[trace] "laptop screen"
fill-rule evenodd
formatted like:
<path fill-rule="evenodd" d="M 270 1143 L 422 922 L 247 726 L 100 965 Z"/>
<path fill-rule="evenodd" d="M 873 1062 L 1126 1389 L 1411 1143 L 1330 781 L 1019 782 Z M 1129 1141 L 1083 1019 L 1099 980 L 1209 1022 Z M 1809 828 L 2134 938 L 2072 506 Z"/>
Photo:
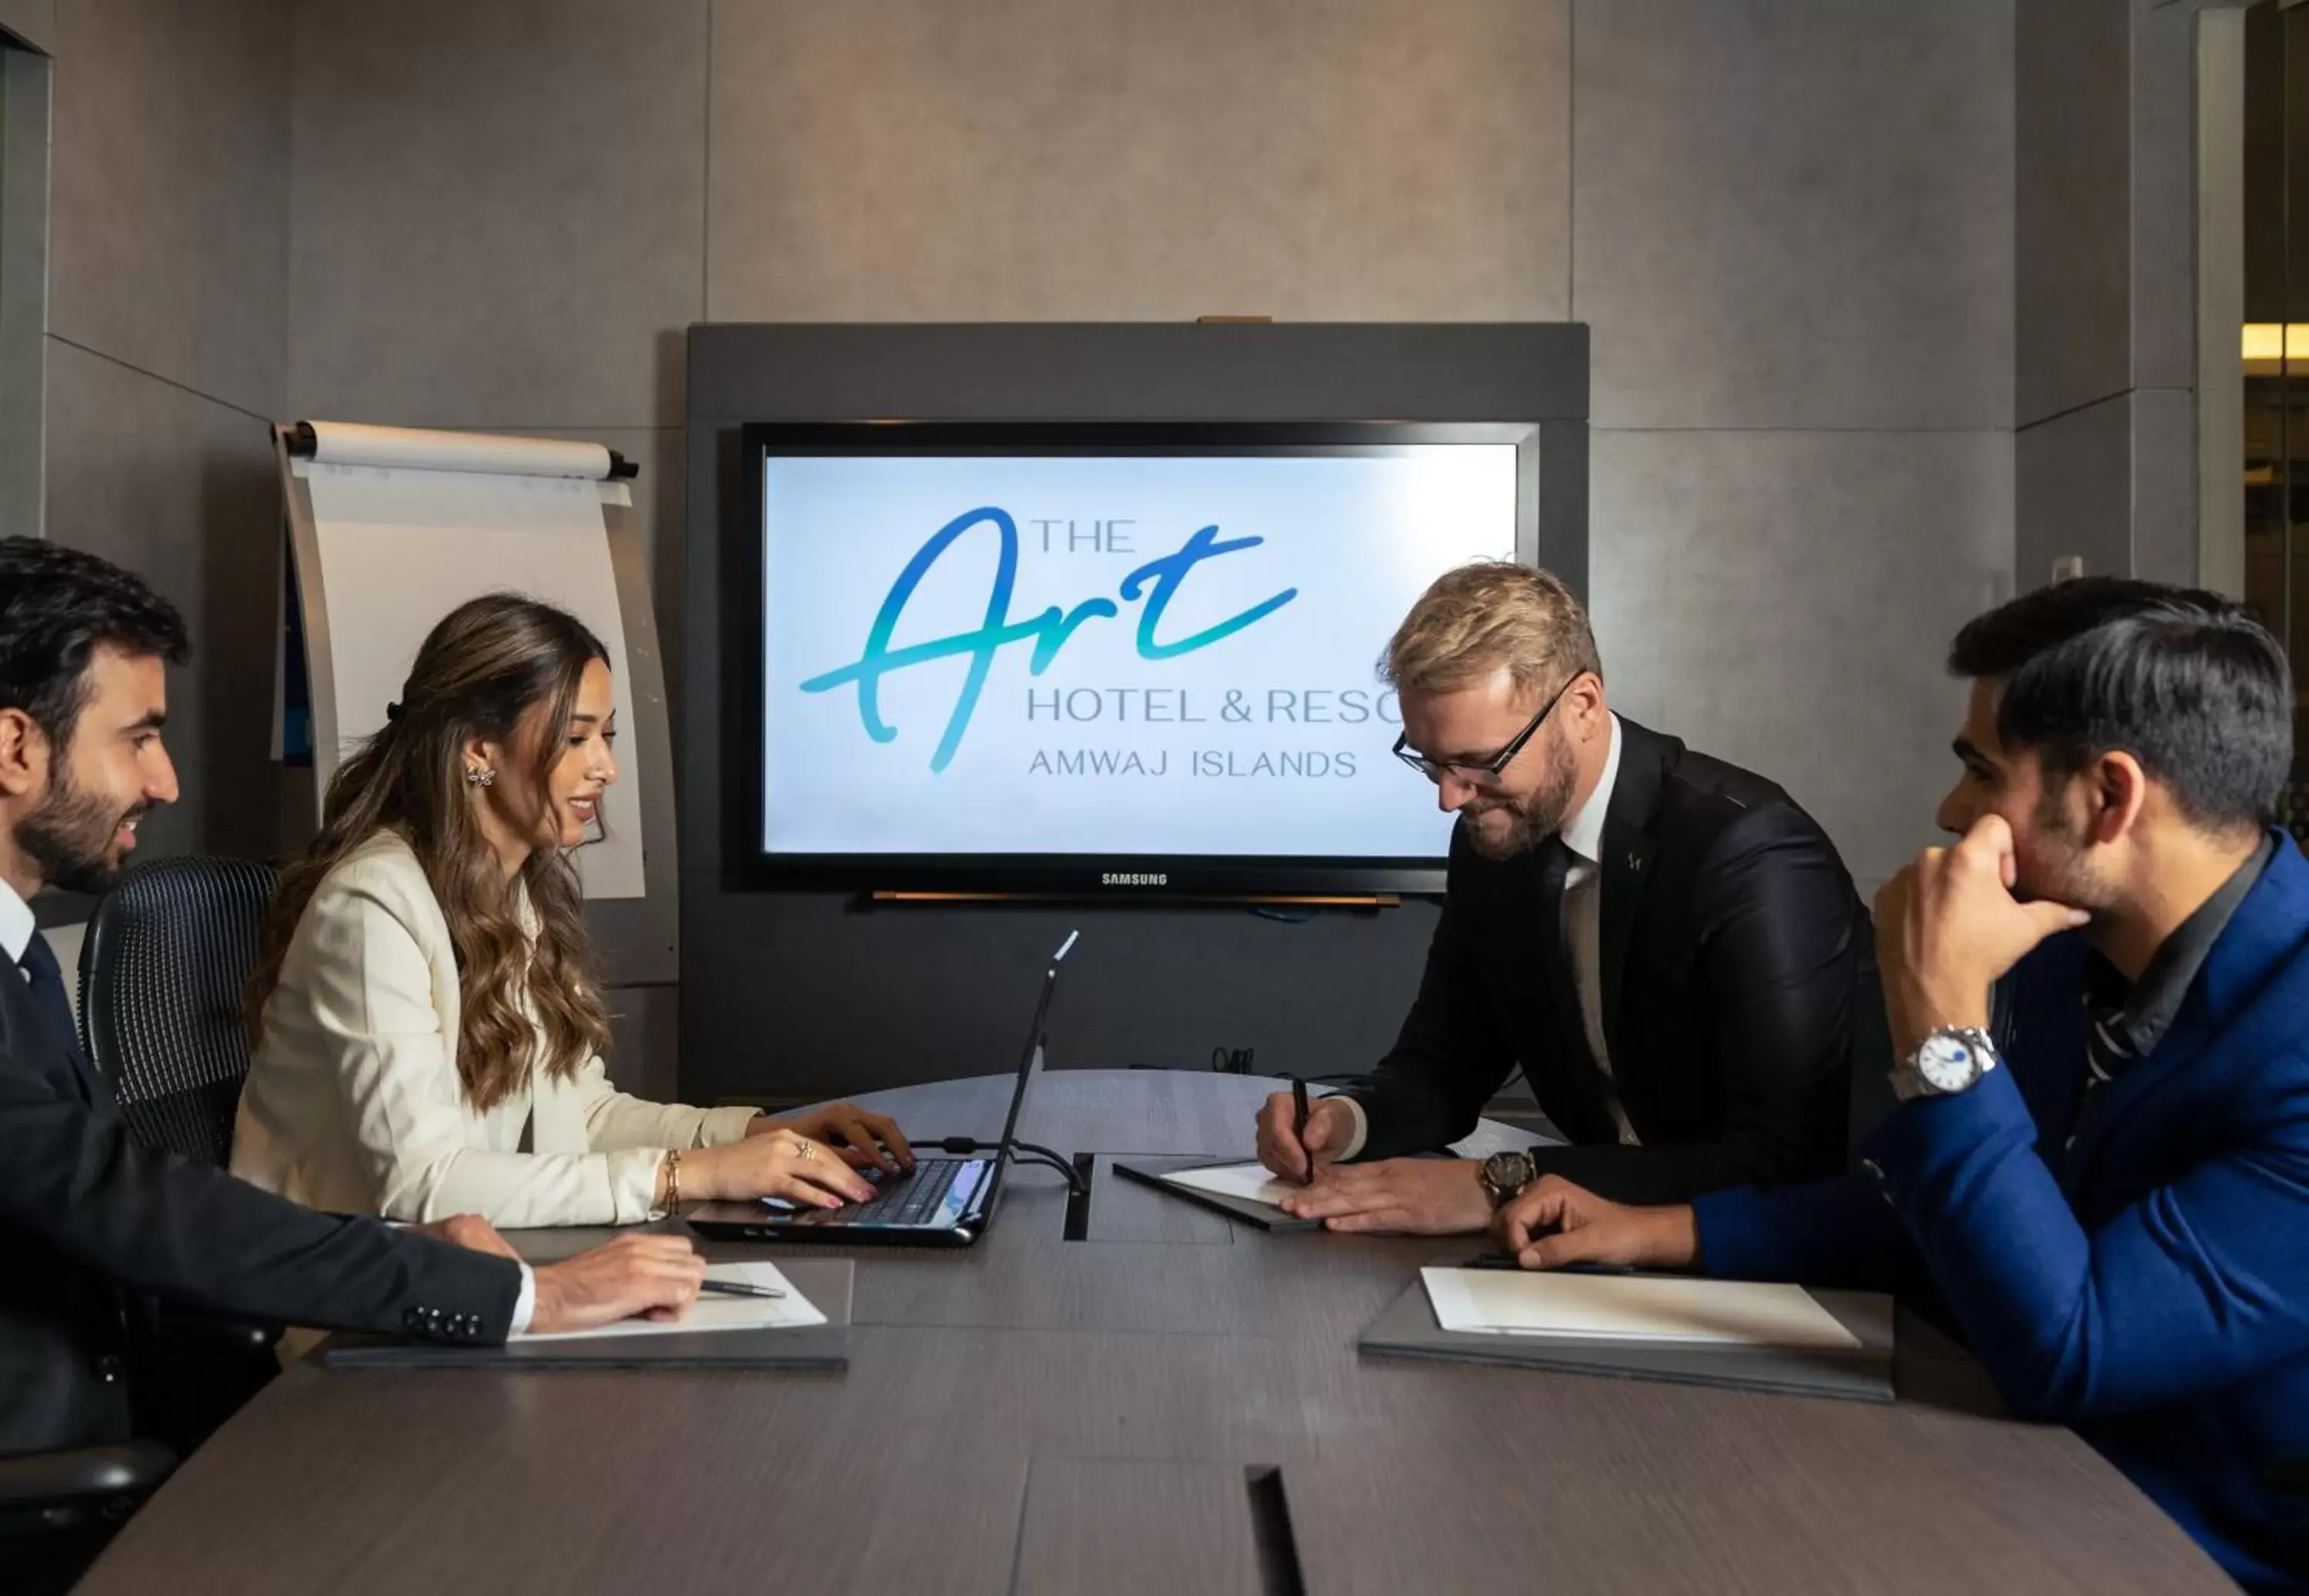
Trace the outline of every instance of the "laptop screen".
<path fill-rule="evenodd" d="M 1060 964 L 1079 939 L 1079 930 L 1072 931 L 1051 956 L 1025 1040 L 1009 1110 L 999 1141 L 1001 1162 L 1008 1161 L 1012 1142 L 1017 1133 L 1032 1081 L 1044 1067 L 1044 1027 L 1052 999 Z"/>

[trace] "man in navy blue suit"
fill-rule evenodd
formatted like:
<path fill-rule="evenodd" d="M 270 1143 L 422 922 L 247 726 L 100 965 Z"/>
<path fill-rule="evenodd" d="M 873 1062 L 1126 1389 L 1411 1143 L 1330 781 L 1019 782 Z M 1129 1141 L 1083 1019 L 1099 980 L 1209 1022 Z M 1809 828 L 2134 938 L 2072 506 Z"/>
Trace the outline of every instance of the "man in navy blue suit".
<path fill-rule="evenodd" d="M 2309 863 L 2270 819 L 2291 762 L 2295 688 L 2280 645 L 2240 608 L 2209 593 L 2096 578 L 2036 591 L 1973 621 L 1955 640 L 1950 667 L 1974 685 L 1956 752 L 1965 769 L 1938 818 L 1960 841 L 1926 852 L 1878 894 L 1876 927 L 1901 1105 L 1872 1136 L 1858 1176 L 1776 1189 L 1734 1188 L 1679 1206 L 1623 1207 L 1558 1179 L 1542 1180 L 1497 1215 L 1498 1232 L 1528 1268 L 1586 1262 L 1699 1268 L 1713 1275 L 1887 1290 L 1943 1307 L 2019 1414 L 2074 1426 L 2253 1591 L 2309 1592 Z"/>

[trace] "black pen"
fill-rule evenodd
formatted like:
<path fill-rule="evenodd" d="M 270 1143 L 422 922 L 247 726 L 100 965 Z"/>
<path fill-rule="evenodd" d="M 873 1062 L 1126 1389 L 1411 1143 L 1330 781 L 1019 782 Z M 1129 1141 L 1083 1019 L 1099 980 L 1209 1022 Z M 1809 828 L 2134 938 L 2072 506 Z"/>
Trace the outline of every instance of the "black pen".
<path fill-rule="evenodd" d="M 1302 1185 L 1311 1186 L 1314 1178 L 1313 1155 L 1305 1149 L 1304 1139 L 1310 1115 L 1310 1106 L 1306 1083 L 1293 1074 L 1292 1081 L 1295 1117 L 1294 1137 L 1299 1143 L 1307 1168 Z"/>
<path fill-rule="evenodd" d="M 701 1281 L 700 1291 L 719 1295 L 761 1298 L 783 1298 L 788 1293 L 782 1288 L 758 1285 L 748 1282 L 709 1279 Z"/>

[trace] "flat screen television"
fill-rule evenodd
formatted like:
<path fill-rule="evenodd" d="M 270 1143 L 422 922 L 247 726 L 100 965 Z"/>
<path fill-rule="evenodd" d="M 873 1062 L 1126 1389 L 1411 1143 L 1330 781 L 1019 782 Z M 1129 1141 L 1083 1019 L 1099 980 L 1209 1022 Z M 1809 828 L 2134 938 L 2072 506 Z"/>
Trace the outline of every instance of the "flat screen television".
<path fill-rule="evenodd" d="M 1422 778 L 1390 755 L 1400 716 L 1375 667 L 1386 641 L 1418 594 L 1440 573 L 1476 558 L 1534 560 L 1537 547 L 1539 428 L 1523 424 L 895 423 L 757 424 L 742 429 L 746 513 L 733 522 L 722 601 L 732 740 L 723 760 L 739 884 L 771 888 L 1157 897 L 1286 897 L 1440 892 L 1451 823 Z"/>

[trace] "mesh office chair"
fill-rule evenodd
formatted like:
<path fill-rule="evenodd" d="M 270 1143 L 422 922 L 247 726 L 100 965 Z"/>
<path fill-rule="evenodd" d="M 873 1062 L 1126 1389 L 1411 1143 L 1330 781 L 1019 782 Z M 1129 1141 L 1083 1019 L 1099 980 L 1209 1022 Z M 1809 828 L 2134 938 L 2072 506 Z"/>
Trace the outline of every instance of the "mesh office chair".
<path fill-rule="evenodd" d="M 234 858 L 190 857 L 153 861 L 132 869 L 100 903 L 89 927 L 82 954 L 80 1027 L 84 1051 L 114 1091 L 119 1110 L 137 1141 L 214 1167 L 228 1164 L 240 1090 L 250 1067 L 250 1049 L 241 1018 L 242 986 L 257 963 L 264 919 L 278 878 L 269 865 Z M 138 1299 L 131 1309 L 139 1428 L 186 1451 L 204 1438 L 278 1372 L 272 1350 L 279 1327 L 237 1324 L 152 1299 Z"/>
<path fill-rule="evenodd" d="M 265 864 L 239 859 L 193 857 L 155 861 L 132 869 L 102 902 L 90 925 L 82 954 L 81 1040 L 91 1060 L 110 1084 L 122 1114 L 139 1141 L 218 1167 L 228 1162 L 238 1101 L 251 1060 L 239 1006 L 243 985 L 257 962 L 264 918 L 277 878 Z"/>

